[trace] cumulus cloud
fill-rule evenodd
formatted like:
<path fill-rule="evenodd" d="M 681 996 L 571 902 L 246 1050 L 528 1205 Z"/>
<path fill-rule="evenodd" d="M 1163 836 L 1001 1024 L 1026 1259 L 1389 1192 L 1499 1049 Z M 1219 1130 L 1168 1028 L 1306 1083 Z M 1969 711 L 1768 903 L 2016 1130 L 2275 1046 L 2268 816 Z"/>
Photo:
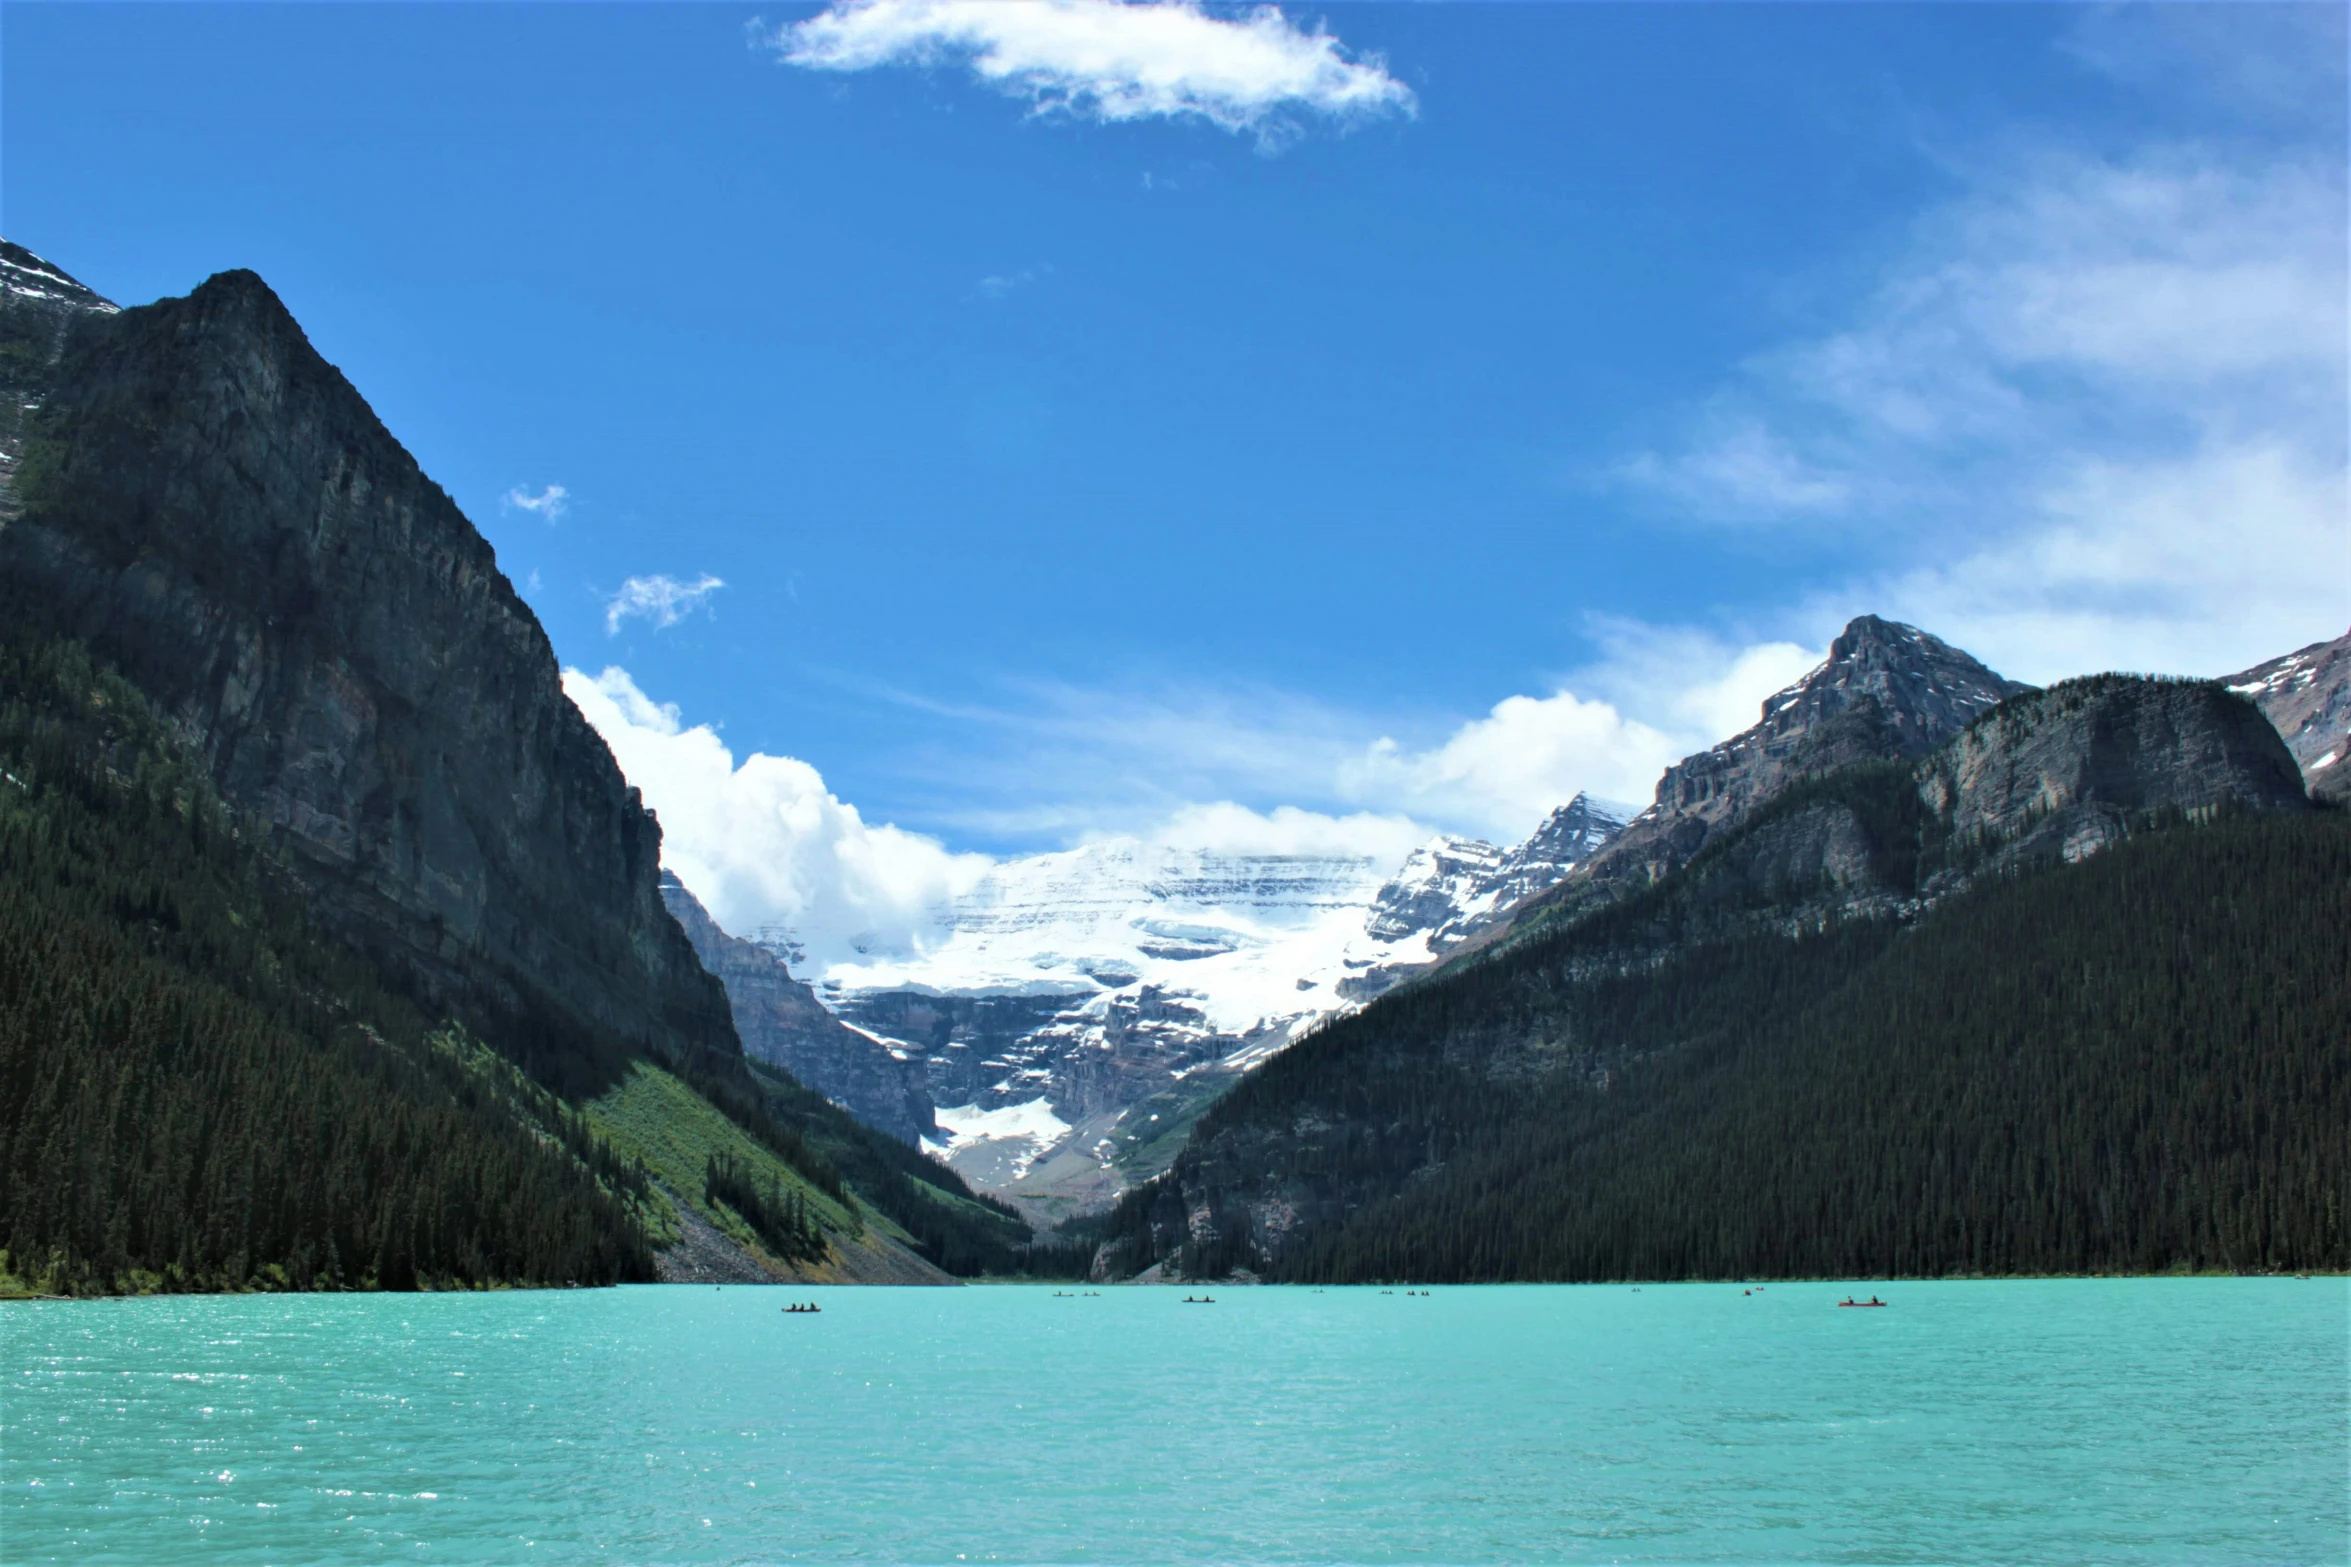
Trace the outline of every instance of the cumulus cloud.
<path fill-rule="evenodd" d="M 664 863 L 699 897 L 722 927 L 739 934 L 778 936 L 801 948 L 806 973 L 820 974 L 835 964 L 920 954 L 943 939 L 939 917 L 958 898 L 973 891 L 1000 862 L 990 855 L 952 851 L 934 837 L 864 820 L 858 808 L 832 794 L 816 768 L 796 758 L 755 752 L 739 760 L 708 724 L 689 724 L 677 705 L 654 701 L 621 668 L 608 667 L 598 675 L 566 668 L 563 686 L 662 822 Z M 1332 815 L 1286 806 L 1263 812 L 1227 801 L 1180 806 L 1130 835 L 1148 843 L 1229 853 L 1354 856 L 1399 865 L 1428 829 L 1406 817 L 1368 812 Z"/>
<path fill-rule="evenodd" d="M 726 585 L 716 576 L 705 574 L 691 584 L 662 574 L 628 577 L 621 589 L 606 602 L 607 634 L 617 634 L 624 620 L 641 617 L 650 620 L 656 629 L 670 628 L 705 604 L 711 595 Z"/>
<path fill-rule="evenodd" d="M 1107 121 L 1190 118 L 1276 140 L 1294 111 L 1342 121 L 1415 111 L 1414 94 L 1374 55 L 1351 55 L 1334 35 L 1299 28 L 1269 4 L 1231 16 L 1213 15 L 1184 0 L 839 0 L 812 18 L 770 30 L 755 26 L 753 37 L 789 65 L 845 73 L 888 66 L 960 63 L 987 86 L 1033 103 L 1037 111 Z"/>
<path fill-rule="evenodd" d="M 538 516 L 543 520 L 551 523 L 559 519 L 568 510 L 568 490 L 560 484 L 548 484 L 536 495 L 531 494 L 526 486 L 514 486 L 501 499 L 501 509 L 521 510 Z"/>
<path fill-rule="evenodd" d="M 912 954 L 934 936 L 937 910 L 974 885 L 994 861 L 983 855 L 954 853 L 930 837 L 864 821 L 857 808 L 831 794 L 815 767 L 794 758 L 755 753 L 739 761 L 709 725 L 688 725 L 676 705 L 655 703 L 618 667 L 596 675 L 567 668 L 563 688 L 612 750 L 623 772 L 662 820 L 664 862 L 699 897 L 722 927 L 742 935 L 782 926 L 802 943 L 815 970 L 871 954 Z"/>
<path fill-rule="evenodd" d="M 1576 676 L 1576 683 L 1641 706 L 1632 717 L 1606 698 L 1561 689 L 1546 697 L 1513 696 L 1419 747 L 1369 733 L 1360 721 L 1290 698 L 1246 721 L 1242 706 L 1218 697 L 1135 715 L 1132 702 L 1068 698 L 1068 712 L 1029 717 L 929 706 L 944 724 L 979 722 L 999 735 L 958 755 L 961 782 L 980 793 L 1074 786 L 1081 797 L 1026 802 L 1020 828 L 1053 831 L 1056 848 L 1116 837 L 1172 848 L 1241 854 L 1349 856 L 1392 869 L 1439 828 L 1515 843 L 1576 792 L 1644 804 L 1663 765 L 1755 721 L 1760 702 L 1819 657 L 1787 643 L 1738 648 L 1694 634 L 1619 623 L 1602 628 L 1608 659 Z M 563 686 L 663 823 L 665 861 L 731 932 L 782 937 L 802 949 L 806 971 L 922 953 L 944 940 L 940 916 L 1005 861 L 866 817 L 830 791 L 816 768 L 799 759 L 756 752 L 739 759 L 709 724 L 689 723 L 676 705 L 656 702 L 617 666 L 596 675 L 567 668 Z M 1216 794 L 1219 783 L 1273 789 L 1316 803 L 1252 806 Z M 1119 781 L 1151 771 L 1153 762 L 1197 793 L 1181 799 L 1161 776 L 1152 791 L 1119 798 Z M 1071 738 L 1079 722 L 1093 728 L 1085 748 Z M 1104 723 L 1101 715 L 1123 709 L 1130 724 Z"/>
<path fill-rule="evenodd" d="M 1572 684 L 1543 697 L 1512 695 L 1431 746 L 1415 750 L 1383 736 L 1341 768 L 1341 787 L 1356 798 L 1468 825 L 1501 842 L 1520 840 L 1550 811 L 1580 791 L 1614 802 L 1646 805 L 1665 766 L 1756 722 L 1763 698 L 1793 682 L 1822 656 L 1783 641 L 1734 648 L 1700 632 L 1611 623 L 1603 628 L 1607 658 L 1573 677 Z"/>
<path fill-rule="evenodd" d="M 1645 803 L 1663 766 L 1755 723 L 1761 702 L 1819 661 L 1821 652 L 1790 642 L 1608 620 L 1592 622 L 1599 659 L 1475 716 L 1365 714 L 1265 686 L 1081 687 L 1027 683 L 1003 707 L 933 703 L 899 691 L 868 693 L 920 713 L 941 737 L 935 799 L 923 809 L 926 822 L 991 839 L 1063 844 L 1111 835 L 1186 842 L 1223 823 L 1242 841 L 1362 845 L 1345 851 L 1384 855 L 1393 844 L 1438 830 L 1515 843 L 1579 791 L 1627 803 Z"/>

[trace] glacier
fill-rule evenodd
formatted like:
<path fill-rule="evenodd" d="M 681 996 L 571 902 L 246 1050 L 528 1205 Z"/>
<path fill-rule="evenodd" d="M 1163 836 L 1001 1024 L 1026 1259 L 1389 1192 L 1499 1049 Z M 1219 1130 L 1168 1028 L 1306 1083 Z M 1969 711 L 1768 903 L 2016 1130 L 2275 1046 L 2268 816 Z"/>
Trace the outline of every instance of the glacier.
<path fill-rule="evenodd" d="M 1221 1087 L 1333 1015 L 1361 1004 L 1491 928 L 1522 900 L 1548 888 L 1622 829 L 1632 808 L 1579 795 L 1514 848 L 1449 835 L 1431 838 L 1396 868 L 1360 855 L 1229 853 L 1120 837 L 998 864 L 934 914 L 933 931 L 904 951 L 856 953 L 809 975 L 818 998 L 843 1021 L 925 1067 L 943 1138 L 927 1145 L 976 1184 L 1051 1218 L 1106 1202 L 1172 1152 L 1172 1136 Z M 794 958 L 818 944 L 780 927 L 758 933 L 763 945 Z"/>

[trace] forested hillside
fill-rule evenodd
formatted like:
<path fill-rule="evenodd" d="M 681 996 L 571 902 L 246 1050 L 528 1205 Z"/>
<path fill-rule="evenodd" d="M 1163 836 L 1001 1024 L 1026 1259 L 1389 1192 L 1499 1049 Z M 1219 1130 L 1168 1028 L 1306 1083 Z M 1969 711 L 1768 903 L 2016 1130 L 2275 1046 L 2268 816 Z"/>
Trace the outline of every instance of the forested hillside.
<path fill-rule="evenodd" d="M 1279 1057 L 1210 1112 L 1169 1179 L 1130 1195 L 1113 1219 L 1101 1271 L 1115 1275 L 1164 1257 L 1191 1275 L 1240 1267 L 1297 1281 L 1579 1279 L 2303 1269 L 2351 1267 L 2346 1221 L 2351 1114 L 2351 815 L 2327 812 L 2154 822 L 2082 864 L 1996 875 L 1907 925 L 1887 917 L 1834 920 L 1808 934 L 1708 923 L 1687 881 L 1384 1000 Z"/>
<path fill-rule="evenodd" d="M 435 1040 L 426 1018 L 341 945 L 321 939 L 298 883 L 269 852 L 263 831 L 225 810 L 201 769 L 185 763 L 131 686 L 98 670 L 76 644 L 0 645 L 0 1269 L 19 1285 L 60 1294 L 128 1289 L 325 1288 L 590 1283 L 652 1278 L 654 1262 L 636 1211 L 645 1184 L 550 1093 L 500 1089 Z"/>

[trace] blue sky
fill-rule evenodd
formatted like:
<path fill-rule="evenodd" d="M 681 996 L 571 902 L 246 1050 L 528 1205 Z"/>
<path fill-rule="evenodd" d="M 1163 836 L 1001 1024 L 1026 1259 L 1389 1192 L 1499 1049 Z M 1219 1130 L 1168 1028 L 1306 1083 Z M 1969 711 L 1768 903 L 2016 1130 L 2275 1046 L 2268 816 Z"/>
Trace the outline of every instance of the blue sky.
<path fill-rule="evenodd" d="M 252 266 L 490 537 L 569 665 L 604 681 L 587 704 L 658 807 L 708 854 L 834 865 L 745 879 L 722 918 L 788 913 L 867 857 L 1023 852 L 1118 830 L 1390 847 L 1432 827 L 1516 838 L 1576 788 L 1639 799 L 1662 762 L 1731 731 L 1861 609 L 1912 618 L 2023 679 L 2115 666 L 2220 673 L 2351 623 L 2351 544 L 2344 519 L 2344 9 L 1430 4 L 1148 16 L 1098 0 L 865 0 L 833 8 L 9 5 L 0 24 L 0 228 L 126 305 Z M 716 824 L 801 813 L 817 834 Z"/>

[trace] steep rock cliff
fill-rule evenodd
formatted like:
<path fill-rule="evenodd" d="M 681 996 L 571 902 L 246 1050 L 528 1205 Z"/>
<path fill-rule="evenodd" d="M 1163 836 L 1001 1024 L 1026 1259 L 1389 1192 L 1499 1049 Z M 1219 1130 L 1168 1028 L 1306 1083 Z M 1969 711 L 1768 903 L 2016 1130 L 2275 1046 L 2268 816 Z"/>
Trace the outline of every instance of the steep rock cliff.
<path fill-rule="evenodd" d="M 739 1059 L 725 998 L 662 903 L 657 882 L 660 829 L 561 688 L 552 647 L 477 531 L 310 343 L 277 297 L 251 272 L 221 273 L 185 297 L 116 313 L 49 281 L 62 273 L 6 255 L 45 299 L 0 293 L 0 335 L 32 411 L 0 488 L 0 618 L 17 631 L 75 636 L 121 670 L 205 757 L 225 798 L 273 823 L 293 851 L 322 919 L 437 1006 L 459 1011 L 553 1082 L 594 1087 L 628 1054 Z"/>
<path fill-rule="evenodd" d="M 738 1035 L 747 1055 L 781 1068 L 876 1129 L 910 1144 L 940 1135 L 922 1061 L 898 1057 L 876 1039 L 841 1023 L 818 1001 L 809 986 L 792 977 L 785 962 L 758 944 L 729 935 L 714 922 L 688 888 L 666 870 L 661 877 L 662 896 L 707 969 L 725 985 Z"/>
<path fill-rule="evenodd" d="M 2198 813 L 2228 806 L 2268 812 L 2304 809 L 2308 802 L 2294 758 L 2256 704 L 2216 683 L 2103 675 L 2068 681 L 2000 706 L 1970 724 L 1920 769 L 1920 792 L 1947 834 L 1963 843 L 1983 841 L 1999 845 L 2003 859 L 2036 852 L 2077 860 L 2126 834 L 2134 817 L 2165 810 Z"/>

